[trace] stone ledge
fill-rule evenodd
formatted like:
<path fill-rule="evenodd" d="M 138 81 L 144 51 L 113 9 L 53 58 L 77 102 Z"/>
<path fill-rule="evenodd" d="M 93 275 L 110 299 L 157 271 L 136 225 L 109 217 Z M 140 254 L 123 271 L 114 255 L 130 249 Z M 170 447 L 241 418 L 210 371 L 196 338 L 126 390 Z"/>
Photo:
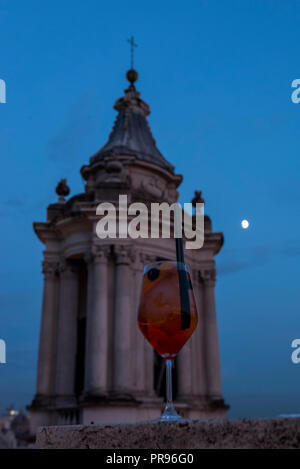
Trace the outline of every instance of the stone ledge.
<path fill-rule="evenodd" d="M 293 449 L 300 448 L 300 419 L 291 419 L 277 418 L 279 419 L 207 420 L 192 420 L 174 423 L 150 422 L 131 424 L 97 425 L 83 426 L 84 425 L 43 427 L 38 428 L 36 447 L 42 449 L 173 449 L 206 449 L 237 448 L 244 449 L 275 449 L 282 448 Z"/>

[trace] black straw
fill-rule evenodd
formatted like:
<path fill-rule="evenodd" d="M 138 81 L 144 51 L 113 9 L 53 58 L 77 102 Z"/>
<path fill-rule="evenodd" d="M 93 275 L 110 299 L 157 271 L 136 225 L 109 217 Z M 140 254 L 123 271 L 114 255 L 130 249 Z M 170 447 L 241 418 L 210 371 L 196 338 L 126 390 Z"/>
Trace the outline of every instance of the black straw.
<path fill-rule="evenodd" d="M 190 327 L 190 312 L 189 291 L 189 287 L 188 283 L 187 272 L 182 268 L 178 264 L 178 273 L 180 296 L 181 320 L 181 330 L 184 330 Z M 178 263 L 184 263 L 184 251 L 183 246 L 182 237 L 178 238 L 175 238 L 176 244 L 176 257 Z"/>
<path fill-rule="evenodd" d="M 183 247 L 182 238 L 175 238 L 176 244 L 176 254 L 177 262 L 185 263 L 184 262 L 184 252 Z"/>

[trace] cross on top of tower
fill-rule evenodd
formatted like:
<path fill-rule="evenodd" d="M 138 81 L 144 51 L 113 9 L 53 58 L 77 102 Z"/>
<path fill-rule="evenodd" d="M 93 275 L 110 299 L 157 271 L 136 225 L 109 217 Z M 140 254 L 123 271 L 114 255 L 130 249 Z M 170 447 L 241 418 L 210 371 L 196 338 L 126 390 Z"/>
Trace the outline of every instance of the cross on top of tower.
<path fill-rule="evenodd" d="M 127 40 L 130 45 L 131 62 L 131 69 L 135 68 L 134 67 L 134 47 L 137 47 L 137 44 L 135 44 L 134 39 L 134 38 L 132 35 L 131 38 Z"/>

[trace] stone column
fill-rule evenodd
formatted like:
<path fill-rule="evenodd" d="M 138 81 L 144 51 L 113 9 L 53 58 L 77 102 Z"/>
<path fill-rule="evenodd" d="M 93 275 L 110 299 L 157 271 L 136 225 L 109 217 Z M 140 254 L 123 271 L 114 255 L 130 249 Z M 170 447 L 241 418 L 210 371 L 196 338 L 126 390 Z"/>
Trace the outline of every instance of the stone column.
<path fill-rule="evenodd" d="M 199 280 L 198 280 L 194 270 L 192 270 L 191 275 L 198 316 L 198 322 L 197 327 L 193 334 L 178 355 L 177 361 L 178 371 L 177 375 L 178 393 L 178 400 L 183 400 L 188 401 L 191 397 L 194 398 L 203 397 L 205 393 L 204 389 L 205 385 L 203 343 L 202 339 L 203 333 L 203 313 L 201 293 L 199 289 Z"/>
<path fill-rule="evenodd" d="M 204 319 L 204 328 L 205 332 L 204 335 L 205 343 L 206 365 L 207 385 L 208 397 L 214 400 L 222 398 L 221 391 L 220 359 L 218 335 L 217 319 L 215 301 L 215 295 L 214 291 L 216 279 L 216 271 L 214 267 L 210 268 L 205 268 L 200 271 L 200 276 L 203 283 L 203 297 Z"/>
<path fill-rule="evenodd" d="M 199 273 L 197 269 L 193 278 L 193 283 L 198 315 L 198 322 L 197 327 L 191 339 L 192 355 L 192 370 L 193 390 L 193 394 L 198 397 L 201 397 L 204 401 L 207 394 L 206 360 L 205 345 L 205 320 L 204 316 L 203 293 L 203 285 L 199 278 Z"/>
<path fill-rule="evenodd" d="M 136 328 L 137 324 L 133 319 L 132 303 L 131 299 L 133 292 L 132 272 L 130 266 L 132 261 L 130 249 L 123 246 L 115 246 L 116 260 L 115 304 L 114 327 L 114 390 L 120 393 L 127 392 L 133 388 L 134 377 L 133 360 L 133 353 L 138 353 L 132 349 L 131 339 L 133 336 L 132 328 Z"/>
<path fill-rule="evenodd" d="M 78 274 L 77 269 L 73 266 L 71 262 L 63 261 L 60 265 L 60 283 L 59 306 L 57 349 L 57 355 L 56 359 L 57 363 L 56 378 L 56 393 L 58 397 L 70 397 L 74 395 L 75 377 L 76 354 L 77 338 L 77 324 L 78 302 L 79 293 L 78 290 Z"/>
<path fill-rule="evenodd" d="M 137 316 L 140 299 L 143 277 L 143 270 L 145 265 L 151 262 L 154 262 L 155 258 L 141 253 L 136 257 L 135 268 L 135 286 L 136 306 L 134 312 L 133 321 L 136 320 L 136 327 L 135 332 L 136 336 L 135 347 L 136 351 L 135 356 L 135 367 L 137 391 L 142 394 L 148 397 L 155 397 L 154 386 L 154 350 L 139 330 L 137 323 Z"/>
<path fill-rule="evenodd" d="M 108 255 L 110 250 L 108 246 L 94 246 L 93 251 L 93 256 L 88 259 L 88 301 L 86 343 L 86 358 L 85 391 L 86 395 L 102 395 L 107 393 L 108 389 L 108 376 L 109 378 L 108 368 L 110 365 L 108 357 L 109 335 L 108 285 Z"/>
<path fill-rule="evenodd" d="M 190 397 L 193 393 L 192 380 L 192 375 L 196 370 L 192 368 L 191 344 L 189 340 L 183 347 L 179 353 L 177 357 L 177 400 L 185 400 Z"/>
<path fill-rule="evenodd" d="M 37 396 L 49 396 L 54 393 L 55 367 L 55 343 L 56 331 L 57 309 L 57 301 L 58 273 L 57 271 L 58 263 L 45 260 L 42 265 L 43 266 L 44 282 L 43 294 L 42 313 L 40 332 L 37 379 L 37 386 L 36 388 Z"/>

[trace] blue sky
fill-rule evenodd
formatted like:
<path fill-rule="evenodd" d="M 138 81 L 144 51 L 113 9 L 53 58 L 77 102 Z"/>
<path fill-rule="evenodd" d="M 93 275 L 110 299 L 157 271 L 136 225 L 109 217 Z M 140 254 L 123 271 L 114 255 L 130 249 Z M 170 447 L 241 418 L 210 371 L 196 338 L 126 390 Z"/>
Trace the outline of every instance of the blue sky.
<path fill-rule="evenodd" d="M 127 2 L 113 2 L 66 0 L 48 2 L 0 0 L 0 77 L 7 83 L 7 104 L 0 104 L 0 149 L 2 174 L 0 205 L 1 224 L 0 239 L 0 335 L 7 343 L 7 365 L 0 365 L 0 410 L 12 403 L 18 408 L 30 402 L 34 393 L 42 286 L 41 263 L 43 247 L 33 233 L 32 222 L 45 220 L 45 206 L 57 199 L 54 190 L 59 178 L 67 177 L 73 195 L 84 190 L 79 169 L 105 143 L 115 116 L 113 101 L 121 96 L 126 85 L 124 75 L 129 66 L 129 49 L 126 39 L 133 34 L 138 44 L 135 61 L 140 77 L 137 86 L 153 111 L 149 119 L 159 149 L 184 177 L 181 190 L 181 201 L 190 201 L 194 189 L 202 189 L 206 203 L 206 211 L 212 218 L 214 231 L 224 231 L 225 245 L 217 257 L 218 279 L 216 291 L 221 352 L 223 391 L 226 400 L 231 406 L 230 416 L 272 416 L 288 412 L 300 412 L 300 367 L 291 363 L 291 340 L 300 337 L 299 298 L 300 225 L 299 150 L 300 106 L 291 102 L 291 81 L 300 77 L 299 44 L 300 3 L 292 0 L 227 0 Z M 240 227 L 241 218 L 249 218 L 250 228 L 244 232 Z"/>

